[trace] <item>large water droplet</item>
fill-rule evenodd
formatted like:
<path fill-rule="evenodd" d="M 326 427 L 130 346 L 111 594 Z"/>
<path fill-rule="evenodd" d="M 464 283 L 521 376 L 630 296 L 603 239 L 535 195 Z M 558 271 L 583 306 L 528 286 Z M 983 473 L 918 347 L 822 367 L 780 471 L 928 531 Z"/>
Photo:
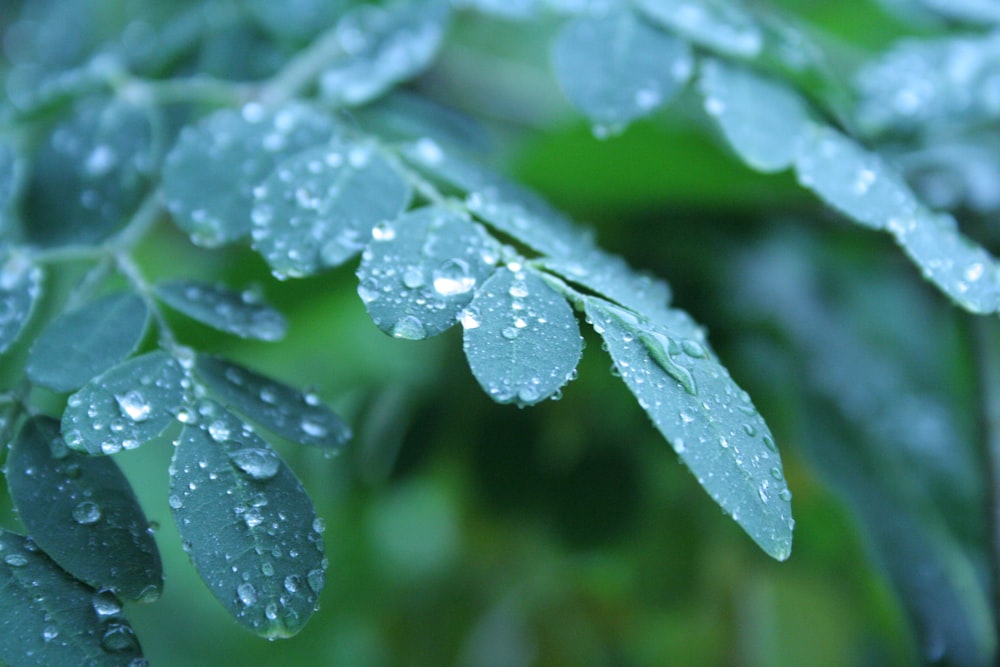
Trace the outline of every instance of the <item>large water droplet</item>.
<path fill-rule="evenodd" d="M 109 623 L 101 639 L 101 644 L 105 651 L 112 653 L 121 653 L 134 652 L 139 649 L 138 642 L 134 632 L 131 627 L 123 623 L 114 623 Z"/>
<path fill-rule="evenodd" d="M 94 594 L 92 601 L 92 605 L 99 618 L 103 619 L 115 616 L 121 613 L 122 608 L 119 601 L 111 589 L 103 589 Z"/>
<path fill-rule="evenodd" d="M 391 333 L 393 337 L 414 340 L 422 340 L 427 336 L 425 327 L 421 321 L 416 317 L 412 315 L 407 315 L 396 322 L 392 329 Z"/>
<path fill-rule="evenodd" d="M 142 422 L 146 420 L 151 416 L 152 408 L 139 391 L 132 390 L 123 395 L 116 395 L 115 398 L 123 415 L 135 422 Z"/>
<path fill-rule="evenodd" d="M 238 468 L 253 479 L 260 481 L 265 481 L 274 477 L 278 472 L 280 465 L 280 461 L 275 453 L 269 450 L 261 448 L 244 448 L 229 453 L 229 457 Z"/>
<path fill-rule="evenodd" d="M 476 279 L 471 273 L 468 263 L 460 259 L 449 259 L 442 263 L 433 273 L 433 286 L 435 291 L 441 295 L 447 297 L 468 293 L 476 285 Z"/>
<path fill-rule="evenodd" d="M 324 572 L 320 569 L 314 569 L 309 571 L 306 578 L 308 586 L 313 592 L 317 594 L 321 592 L 324 586 L 325 580 Z"/>
<path fill-rule="evenodd" d="M 78 504 L 72 512 L 73 519 L 79 524 L 84 525 L 94 524 L 101 519 L 102 513 L 100 506 L 92 501 L 83 501 Z"/>

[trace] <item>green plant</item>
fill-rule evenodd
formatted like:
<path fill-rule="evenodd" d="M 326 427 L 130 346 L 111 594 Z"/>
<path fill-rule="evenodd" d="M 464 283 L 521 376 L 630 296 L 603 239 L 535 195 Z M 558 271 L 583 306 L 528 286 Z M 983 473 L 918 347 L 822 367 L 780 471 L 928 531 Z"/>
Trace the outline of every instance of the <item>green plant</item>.
<path fill-rule="evenodd" d="M 110 454 L 174 441 L 167 502 L 191 560 L 209 589 L 237 622 L 268 639 L 296 634 L 314 611 L 325 582 L 324 524 L 298 479 L 275 451 L 297 442 L 335 455 L 351 437 L 350 428 L 312 391 L 293 388 L 198 341 L 204 334 L 176 314 L 239 338 L 275 343 L 285 337 L 287 321 L 257 290 L 214 281 L 213 261 L 256 267 L 251 248 L 277 280 L 307 279 L 357 262 L 357 293 L 376 327 L 395 338 L 421 340 L 459 327 L 471 373 L 492 400 L 524 407 L 557 397 L 575 374 L 583 349 L 580 318 L 592 327 L 640 407 L 717 504 L 771 557 L 788 559 L 792 542 L 791 495 L 772 432 L 689 314 L 672 306 L 669 286 L 601 249 L 591 235 L 537 196 L 484 165 L 474 121 L 438 104 L 456 101 L 430 84 L 401 88 L 433 66 L 455 18 L 485 15 L 551 39 L 551 64 L 558 86 L 601 138 L 610 138 L 681 97 L 677 114 L 695 123 L 714 122 L 737 158 L 760 173 L 793 170 L 800 184 L 851 222 L 888 233 L 926 279 L 962 309 L 985 317 L 1000 309 L 997 259 L 961 231 L 948 209 L 982 222 L 1000 206 L 995 187 L 982 184 L 998 167 L 989 151 L 996 115 L 995 36 L 951 34 L 901 44 L 860 67 L 855 90 L 846 85 L 839 53 L 776 9 L 719 1 L 496 2 L 397 1 L 378 6 L 341 2 L 88 3 L 26 0 L 2 20 L 10 52 L 0 138 L 0 351 L 4 352 L 6 484 L 25 533 L 0 532 L 0 659 L 13 664 L 142 664 L 141 650 L 118 600 L 154 601 L 164 583 L 159 553 L 135 493 Z M 839 459 L 818 446 L 806 452 L 873 530 L 873 550 L 885 563 L 933 660 L 986 665 L 997 652 L 993 602 L 997 564 L 983 510 L 1000 458 L 992 412 L 985 428 L 987 471 L 976 470 L 975 451 L 947 415 L 926 428 L 956 445 L 949 454 L 906 451 L 938 404 L 915 395 L 902 408 L 888 398 L 907 383 L 841 319 L 816 305 L 825 299 L 814 267 L 836 262 L 809 239 L 791 236 L 731 257 L 744 308 L 733 319 L 767 321 L 793 349 L 806 352 L 812 388 L 833 406 L 819 430 L 830 435 L 859 423 L 880 444 Z M 998 20 L 985 5 L 925 1 L 905 10 L 936 30 L 947 20 L 990 27 Z M 1000 401 L 995 329 L 976 322 L 984 407 Z M 888 289 L 868 303 L 855 294 L 880 289 L 877 276 L 857 282 L 851 307 L 892 313 L 911 288 Z M 903 482 L 882 470 L 901 465 L 914 476 Z M 828 376 L 837 366 L 850 366 L 855 377 Z M 929 341 L 945 344 L 949 333 L 930 330 Z M 898 351 L 926 362 L 926 348 Z"/>

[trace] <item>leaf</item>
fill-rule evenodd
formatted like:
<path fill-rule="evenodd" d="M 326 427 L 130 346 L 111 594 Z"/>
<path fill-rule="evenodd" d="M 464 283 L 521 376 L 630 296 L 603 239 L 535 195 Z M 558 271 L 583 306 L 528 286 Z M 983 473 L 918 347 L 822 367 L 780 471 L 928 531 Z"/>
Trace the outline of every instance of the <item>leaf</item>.
<path fill-rule="evenodd" d="M 5 248 L 0 247 L 0 256 L 3 262 L 0 268 L 0 353 L 6 352 L 18 338 L 31 315 L 42 291 L 41 287 L 43 274 L 41 268 L 33 264 L 23 252 L 17 249 Z"/>
<path fill-rule="evenodd" d="M 339 265 L 358 253 L 367 243 L 376 224 L 397 218 L 406 208 L 411 198 L 411 189 L 404 175 L 373 146 L 357 143 L 336 142 L 303 152 L 281 163 L 272 175 L 255 189 L 253 215 L 253 246 L 265 259 L 279 277 L 311 275 L 325 268 Z"/>
<path fill-rule="evenodd" d="M 603 338 L 623 380 L 660 431 L 713 499 L 772 557 L 783 561 L 790 555 L 793 522 L 789 503 L 791 496 L 784 478 L 780 457 L 768 427 L 744 391 L 739 388 L 707 348 L 702 332 L 684 314 L 678 314 L 672 323 L 650 322 L 597 297 L 584 297 L 586 315 Z"/>
<path fill-rule="evenodd" d="M 163 188 L 166 204 L 178 225 L 199 245 L 216 246 L 242 239 L 250 234 L 253 189 L 284 159 L 312 146 L 328 141 L 337 131 L 334 122 L 328 115 L 309 105 L 295 102 L 269 112 L 257 103 L 248 104 L 239 111 L 227 109 L 221 110 L 182 130 L 176 143 L 167 156 L 163 168 Z"/>
<path fill-rule="evenodd" d="M 326 568 L 321 522 L 299 481 L 269 446 L 240 420 L 217 405 L 209 403 L 198 410 L 205 417 L 200 426 L 188 424 L 183 430 L 171 464 L 170 505 L 186 550 L 206 584 L 235 620 L 259 635 L 270 638 L 291 636 L 300 630 L 316 607 Z"/>
<path fill-rule="evenodd" d="M 20 190 L 23 167 L 23 160 L 12 144 L 0 141 L 0 234 L 8 234 L 12 223 L 10 210 Z"/>
<path fill-rule="evenodd" d="M 333 451 L 339 450 L 351 437 L 351 430 L 334 412 L 320 402 L 315 394 L 301 392 L 286 385 L 224 360 L 200 354 L 196 359 L 194 368 L 197 378 L 215 399 L 231 410 L 275 434 L 294 442 Z"/>
<path fill-rule="evenodd" d="M 123 618 L 116 613 L 103 616 L 97 611 L 102 595 L 69 575 L 43 554 L 31 540 L 15 533 L 0 529 L 0 661 L 20 667 L 48 667 L 52 665 L 90 665 L 135 667 L 143 655 L 133 630 Z"/>
<path fill-rule="evenodd" d="M 396 0 L 381 7 L 369 5 L 358 6 L 343 17 L 337 27 L 339 43 L 346 58 L 325 70 L 319 78 L 320 94 L 326 102 L 339 106 L 358 106 L 373 100 L 400 82 L 413 78 L 430 65 L 440 46 L 448 23 L 449 3 L 438 0 Z"/>
<path fill-rule="evenodd" d="M 70 396 L 62 420 L 62 433 L 68 445 L 75 450 L 91 455 L 112 454 L 124 449 L 133 449 L 161 434 L 175 420 L 175 414 L 182 405 L 187 378 L 179 363 L 163 351 L 154 351 L 129 360 L 114 367 L 92 380 L 77 392 Z"/>
<path fill-rule="evenodd" d="M 685 0 L 635 0 L 636 7 L 653 21 L 662 25 L 701 45 L 724 54 L 751 59 L 759 54 L 763 46 L 762 32 L 752 16 L 738 0 L 700 0 L 696 3 Z"/>
<path fill-rule="evenodd" d="M 427 207 L 409 213 L 376 229 L 376 234 L 366 250 L 358 271 L 359 285 L 358 292 L 374 322 L 384 332 L 399 338 L 419 339 L 439 334 L 456 323 L 459 313 L 472 300 L 475 288 L 488 278 L 500 256 L 500 246 L 482 227 L 448 209 L 437 207 Z"/>
<path fill-rule="evenodd" d="M 151 160 L 152 131 L 144 109 L 121 101 L 92 97 L 77 104 L 71 115 L 56 126 L 35 156 L 23 204 L 23 219 L 31 222 L 23 228 L 30 242 L 45 246 L 98 243 L 120 229 L 137 206 L 147 187 Z"/>
<path fill-rule="evenodd" d="M 287 322 L 280 312 L 261 302 L 258 296 L 250 292 L 239 293 L 222 286 L 187 280 L 175 280 L 156 284 L 153 289 L 157 297 L 174 309 L 196 320 L 219 330 L 245 338 L 269 341 L 277 341 L 284 337 L 287 327 Z"/>
<path fill-rule="evenodd" d="M 10 447 L 6 475 L 10 494 L 20 518 L 36 543 L 65 570 L 94 588 L 111 589 L 124 598 L 151 602 L 160 596 L 163 580 L 160 558 L 144 514 L 128 481 L 111 458 L 85 456 L 68 450 L 60 434 L 58 421 L 36 416 L 25 424 Z"/>
<path fill-rule="evenodd" d="M 601 136 L 619 132 L 632 121 L 650 114 L 673 98 L 690 78 L 694 63 L 691 50 L 687 43 L 650 26 L 628 11 L 611 16 L 583 17 L 572 20 L 561 29 L 552 46 L 551 60 L 557 80 L 571 102 L 589 118 Z"/>
<path fill-rule="evenodd" d="M 510 264 L 498 270 L 483 285 L 461 317 L 464 333 L 464 350 L 473 374 L 492 400 L 503 403 L 516 402 L 519 406 L 535 404 L 553 395 L 573 376 L 582 351 L 582 340 L 576 319 L 567 301 L 534 272 L 524 270 L 517 264 Z"/>
<path fill-rule="evenodd" d="M 766 79 L 747 70 L 712 59 L 706 59 L 701 64 L 699 87 L 704 97 L 706 111 L 715 118 L 732 147 L 747 164 L 760 171 L 771 172 L 783 170 L 793 164 L 798 144 L 804 135 L 811 130 L 808 116 L 801 98 L 784 84 Z"/>
<path fill-rule="evenodd" d="M 265 29 L 279 37 L 299 41 L 304 41 L 312 38 L 335 23 L 337 19 L 349 4 L 346 0 L 286 0 L 278 4 L 270 0 L 247 0 L 246 7 Z"/>
<path fill-rule="evenodd" d="M 134 293 L 121 291 L 91 302 L 78 309 L 59 316 L 46 327 L 33 344 L 28 357 L 27 375 L 33 382 L 60 392 L 75 390 L 96 376 L 114 366 L 134 352 L 141 341 L 149 319 L 148 309 L 142 299 Z"/>

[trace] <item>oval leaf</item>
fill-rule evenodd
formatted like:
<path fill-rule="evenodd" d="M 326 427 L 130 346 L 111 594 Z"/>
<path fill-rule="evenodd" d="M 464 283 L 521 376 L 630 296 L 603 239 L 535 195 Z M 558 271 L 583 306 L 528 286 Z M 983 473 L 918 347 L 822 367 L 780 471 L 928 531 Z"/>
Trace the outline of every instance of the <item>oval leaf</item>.
<path fill-rule="evenodd" d="M 269 446 L 236 417 L 211 402 L 198 410 L 205 418 L 200 425 L 187 425 L 183 430 L 171 464 L 171 494 L 168 500 L 185 547 L 202 579 L 235 620 L 263 637 L 288 637 L 299 631 L 314 611 L 324 582 L 326 564 L 321 524 L 300 482 Z"/>
<path fill-rule="evenodd" d="M 41 552 L 32 541 L 20 535 L 0 529 L 0 653 L 0 662 L 21 667 L 48 667 L 52 665 L 91 665 L 132 667 L 143 663 L 141 649 L 132 629 L 118 613 L 102 614 L 97 609 L 110 609 L 102 595 L 69 575 Z"/>
<path fill-rule="evenodd" d="M 573 376 L 582 351 L 582 339 L 576 319 L 568 303 L 537 275 L 513 263 L 495 272 L 484 284 L 461 317 L 464 333 L 464 350 L 473 374 L 490 397 L 501 403 L 516 402 L 519 406 L 537 403 L 553 395 Z"/>
<path fill-rule="evenodd" d="M 406 209 L 411 197 L 411 189 L 404 175 L 377 150 L 370 145 L 337 142 L 303 152 L 283 162 L 263 184 L 254 190 L 253 225 L 253 244 L 279 277 L 305 276 L 342 263 L 360 251 L 371 237 L 372 228 L 379 222 L 395 219 Z"/>
<path fill-rule="evenodd" d="M 351 430 L 334 412 L 320 402 L 315 394 L 303 392 L 239 366 L 214 357 L 201 355 L 196 358 L 195 371 L 197 378 L 212 394 L 214 398 L 232 410 L 265 429 L 294 442 L 334 451 L 339 450 L 351 437 Z"/>
<path fill-rule="evenodd" d="M 557 80 L 571 102 L 595 124 L 595 131 L 603 135 L 619 132 L 633 120 L 648 115 L 668 102 L 689 79 L 693 68 L 693 57 L 688 44 L 642 22 L 631 11 L 608 17 L 581 17 L 566 24 L 555 39 L 552 49 L 552 64 Z"/>
<path fill-rule="evenodd" d="M 656 426 L 716 502 L 769 554 L 780 561 L 790 556 L 792 534 L 791 495 L 786 484 L 779 455 L 767 425 L 749 399 L 709 351 L 700 330 L 680 312 L 671 325 L 640 320 L 636 315 L 599 298 L 585 297 L 586 314 L 604 340 L 621 377 Z"/>
<path fill-rule="evenodd" d="M 260 301 L 258 297 L 251 292 L 240 293 L 221 286 L 186 280 L 177 280 L 154 285 L 155 295 L 172 308 L 196 320 L 219 330 L 242 337 L 267 341 L 277 341 L 284 337 L 288 325 L 281 313 Z"/>
<path fill-rule="evenodd" d="M 0 270 L 0 353 L 5 352 L 17 340 L 28 320 L 41 294 L 42 269 L 31 262 L 27 256 L 16 250 L 7 252 Z"/>
<path fill-rule="evenodd" d="M 700 0 L 694 3 L 687 0 L 636 0 L 636 6 L 652 20 L 706 47 L 726 54 L 747 58 L 755 57 L 762 49 L 764 40 L 761 29 L 739 0 Z"/>
<path fill-rule="evenodd" d="M 146 305 L 138 295 L 123 291 L 106 296 L 71 312 L 63 314 L 48 325 L 32 346 L 28 359 L 27 374 L 32 381 L 60 392 L 74 390 L 126 358 L 138 347 L 146 328 L 149 314 Z"/>
<path fill-rule="evenodd" d="M 163 574 L 159 555 L 146 519 L 129 483 L 113 460 L 107 457 L 89 457 L 70 451 L 60 435 L 58 421 L 37 416 L 26 423 L 10 448 L 6 476 L 11 496 L 20 518 L 36 543 L 67 572 L 95 588 L 107 588 L 128 599 L 150 601 L 157 599 L 162 589 Z"/>
<path fill-rule="evenodd" d="M 123 449 L 132 449 L 159 435 L 172 423 L 184 397 L 185 373 L 176 360 L 162 351 L 156 351 L 126 361 L 95 378 L 68 399 L 67 407 L 62 418 L 62 432 L 67 443 L 71 448 L 92 455 L 115 453 Z"/>
<path fill-rule="evenodd" d="M 474 289 L 491 274 L 500 254 L 499 244 L 478 225 L 448 209 L 429 207 L 406 214 L 393 222 L 376 228 L 374 237 L 365 252 L 358 271 L 360 295 L 375 324 L 385 332 L 400 338 L 419 339 L 439 334 L 456 323 L 458 314 L 473 299 Z"/>

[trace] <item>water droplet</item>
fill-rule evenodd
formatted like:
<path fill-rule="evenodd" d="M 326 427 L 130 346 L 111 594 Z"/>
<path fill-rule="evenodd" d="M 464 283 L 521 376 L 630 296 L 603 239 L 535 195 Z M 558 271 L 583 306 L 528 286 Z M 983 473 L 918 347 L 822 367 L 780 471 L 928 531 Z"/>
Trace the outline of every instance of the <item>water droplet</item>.
<path fill-rule="evenodd" d="M 290 593 L 294 593 L 298 591 L 301 585 L 301 577 L 297 575 L 289 575 L 285 577 L 284 584 L 284 588 Z"/>
<path fill-rule="evenodd" d="M 261 571 L 264 575 L 269 577 L 274 575 L 275 570 L 273 564 L 269 561 L 265 561 L 261 566 Z"/>
<path fill-rule="evenodd" d="M 442 296 L 449 297 L 468 293 L 476 285 L 476 279 L 471 273 L 468 263 L 460 259 L 449 259 L 442 263 L 433 273 L 433 286 L 435 291 Z"/>
<path fill-rule="evenodd" d="M 168 505 L 173 509 L 179 509 L 183 507 L 183 502 L 181 498 L 175 494 L 173 494 L 168 497 Z"/>
<path fill-rule="evenodd" d="M 220 420 L 216 420 L 209 425 L 208 430 L 210 437 L 217 442 L 223 442 L 229 439 L 231 435 L 231 431 L 225 422 Z"/>
<path fill-rule="evenodd" d="M 322 423 L 308 419 L 303 419 L 300 426 L 303 432 L 309 436 L 316 438 L 322 438 L 328 436 L 328 430 Z"/>
<path fill-rule="evenodd" d="M 12 567 L 22 567 L 28 564 L 28 559 L 24 555 L 15 553 L 16 554 L 9 554 L 4 557 L 4 562 L 8 565 Z"/>
<path fill-rule="evenodd" d="M 686 355 L 693 358 L 702 358 L 706 357 L 706 349 L 698 342 L 691 339 L 685 339 L 681 341 L 681 348 Z"/>
<path fill-rule="evenodd" d="M 779 467 L 775 466 L 770 469 L 770 474 L 773 479 L 780 481 L 783 479 L 783 475 L 782 471 Z"/>
<path fill-rule="evenodd" d="M 766 447 L 773 452 L 777 453 L 778 450 L 774 441 L 769 435 L 763 435 L 763 442 Z"/>
<path fill-rule="evenodd" d="M 99 505 L 91 501 L 83 501 L 76 506 L 72 512 L 73 519 L 79 524 L 84 525 L 88 525 L 93 524 L 100 520 L 102 516 L 102 512 Z"/>
<path fill-rule="evenodd" d="M 778 497 L 782 500 L 786 502 L 790 502 L 792 498 L 792 492 L 788 488 L 784 488 L 778 493 Z"/>
<path fill-rule="evenodd" d="M 103 619 L 115 616 L 121 613 L 122 607 L 114 592 L 109 589 L 103 589 L 94 594 L 92 601 L 92 605 L 99 618 Z"/>
<path fill-rule="evenodd" d="M 254 586 L 250 583 L 244 583 L 237 585 L 237 595 L 240 602 L 246 606 L 251 606 L 257 602 L 257 594 Z"/>
<path fill-rule="evenodd" d="M 312 523 L 312 530 L 318 534 L 322 534 L 326 530 L 325 521 L 321 518 L 316 518 Z"/>
<path fill-rule="evenodd" d="M 423 271 L 420 267 L 412 266 L 404 270 L 402 278 L 403 284 L 410 289 L 415 289 L 425 285 L 425 279 Z"/>
<path fill-rule="evenodd" d="M 375 241 L 386 242 L 394 240 L 396 237 L 396 231 L 390 222 L 382 222 L 372 227 L 372 237 Z"/>
<path fill-rule="evenodd" d="M 107 628 L 104 633 L 101 640 L 101 645 L 108 653 L 125 653 L 138 651 L 139 647 L 135 634 L 131 627 L 123 623 L 117 623 L 113 622 L 108 624 Z"/>
<path fill-rule="evenodd" d="M 324 572 L 320 569 L 314 569 L 309 571 L 306 578 L 308 586 L 314 593 L 319 594 L 323 589 L 325 582 L 325 577 Z"/>
<path fill-rule="evenodd" d="M 523 298 L 527 297 L 529 293 L 526 284 L 522 282 L 516 282 L 511 285 L 508 291 L 509 295 L 515 298 Z"/>
<path fill-rule="evenodd" d="M 280 467 L 280 461 L 275 453 L 269 450 L 261 448 L 244 448 L 229 453 L 229 457 L 238 468 L 253 479 L 260 481 L 265 481 L 275 477 Z"/>
<path fill-rule="evenodd" d="M 474 309 L 468 308 L 462 310 L 458 317 L 459 321 L 464 329 L 473 329 L 478 328 L 481 324 L 479 317 L 479 313 Z"/>
<path fill-rule="evenodd" d="M 407 315 L 396 322 L 392 329 L 391 333 L 392 337 L 413 340 L 421 340 L 427 337 L 425 328 L 422 322 L 415 316 L 411 315 Z"/>
<path fill-rule="evenodd" d="M 146 420 L 151 416 L 152 406 L 148 403 L 140 392 L 136 390 L 132 390 L 123 395 L 116 395 L 115 398 L 123 415 L 135 422 L 142 422 Z"/>

